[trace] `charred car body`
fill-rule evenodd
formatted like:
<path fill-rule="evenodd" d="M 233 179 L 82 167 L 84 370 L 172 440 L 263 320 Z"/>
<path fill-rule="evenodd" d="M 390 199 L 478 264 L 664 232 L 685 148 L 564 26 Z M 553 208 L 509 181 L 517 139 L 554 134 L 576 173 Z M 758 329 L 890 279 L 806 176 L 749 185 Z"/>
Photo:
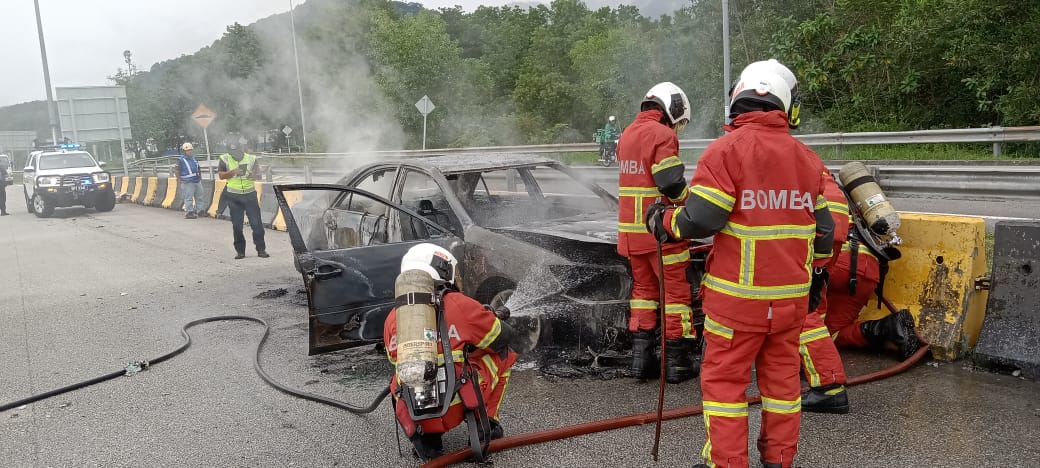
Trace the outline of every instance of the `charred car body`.
<path fill-rule="evenodd" d="M 626 261 L 616 253 L 617 199 L 600 187 L 580 179 L 564 165 L 543 157 L 516 155 L 466 155 L 411 159 L 366 165 L 333 185 L 284 185 L 275 187 L 294 249 L 296 266 L 303 276 L 309 298 L 310 354 L 381 342 L 384 319 L 393 305 L 394 283 L 403 254 L 416 243 L 429 242 L 448 248 L 459 260 L 462 291 L 490 305 L 507 304 L 513 311 L 516 325 L 529 332 L 528 349 L 537 343 L 574 349 L 620 349 L 627 337 L 627 318 L 631 284 Z"/>

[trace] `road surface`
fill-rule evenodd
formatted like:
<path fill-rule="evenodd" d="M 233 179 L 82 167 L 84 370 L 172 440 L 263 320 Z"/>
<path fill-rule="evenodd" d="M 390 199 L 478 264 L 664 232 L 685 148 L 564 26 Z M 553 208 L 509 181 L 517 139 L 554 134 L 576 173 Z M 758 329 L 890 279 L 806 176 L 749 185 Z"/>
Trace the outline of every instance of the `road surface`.
<path fill-rule="evenodd" d="M 306 356 L 306 309 L 301 280 L 293 267 L 286 233 L 267 231 L 269 260 L 254 256 L 234 261 L 229 222 L 211 219 L 185 220 L 179 212 L 122 204 L 107 214 L 79 208 L 58 210 L 54 219 L 38 219 L 25 211 L 15 187 L 9 189 L 12 215 L 0 220 L 0 404 L 118 370 L 128 361 L 152 359 L 181 344 L 180 327 L 188 321 L 213 315 L 242 314 L 265 319 L 271 326 L 271 337 L 261 359 L 270 375 L 288 385 L 359 404 L 367 403 L 385 383 L 391 369 L 383 357 L 371 349 Z M 123 377 L 0 414 L 0 465 L 24 467 L 77 466 L 137 467 L 142 466 L 417 466 L 415 459 L 399 456 L 388 402 L 364 418 L 286 395 L 266 386 L 252 369 L 253 352 L 263 329 L 253 323 L 212 323 L 192 329 L 193 346 L 179 356 L 132 377 Z M 923 364 L 895 378 L 850 389 L 853 409 L 849 415 L 805 415 L 796 465 L 809 466 L 1033 466 L 1040 457 L 1040 384 L 972 369 L 966 362 Z M 528 362 L 515 371 L 501 413 L 507 435 L 654 410 L 657 386 L 620 379 L 558 377 Z M 651 466 L 652 424 L 496 453 L 496 465 L 509 467 L 578 466 L 629 467 Z M 703 423 L 696 417 L 665 423 L 659 467 L 686 467 L 694 463 L 704 441 Z M 894 364 L 888 356 L 849 354 L 847 371 L 854 376 Z M 669 387 L 666 408 L 699 403 L 698 385 L 696 381 Z M 464 431 L 460 429 L 446 437 L 448 447 L 461 447 Z M 757 432 L 758 412 L 752 410 L 752 433 Z"/>

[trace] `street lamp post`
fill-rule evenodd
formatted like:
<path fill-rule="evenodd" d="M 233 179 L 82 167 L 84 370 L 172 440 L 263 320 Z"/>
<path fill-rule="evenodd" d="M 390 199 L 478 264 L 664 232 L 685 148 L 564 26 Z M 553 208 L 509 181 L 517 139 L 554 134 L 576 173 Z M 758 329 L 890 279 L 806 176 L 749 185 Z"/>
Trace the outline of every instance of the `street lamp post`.
<path fill-rule="evenodd" d="M 292 39 L 298 91 L 300 112 L 302 140 L 303 140 L 303 152 L 307 151 L 306 125 L 305 121 L 302 88 L 299 65 L 294 18 L 293 11 L 294 8 L 292 0 L 289 0 L 290 10 L 289 9 L 290 15 L 292 35 Z"/>
<path fill-rule="evenodd" d="M 728 0 L 722 0 L 722 1 L 723 55 L 724 101 L 724 122 L 728 119 L 729 113 L 729 105 L 730 101 L 729 88 L 731 84 L 730 70 L 731 66 L 730 61 L 730 44 L 729 21 L 729 9 Z"/>
<path fill-rule="evenodd" d="M 48 106 L 48 111 L 49 123 L 52 135 L 52 144 L 57 144 L 58 128 L 58 124 L 49 71 L 48 61 L 46 51 L 39 5 L 39 0 L 34 1 L 39 41 L 41 53 Z"/>

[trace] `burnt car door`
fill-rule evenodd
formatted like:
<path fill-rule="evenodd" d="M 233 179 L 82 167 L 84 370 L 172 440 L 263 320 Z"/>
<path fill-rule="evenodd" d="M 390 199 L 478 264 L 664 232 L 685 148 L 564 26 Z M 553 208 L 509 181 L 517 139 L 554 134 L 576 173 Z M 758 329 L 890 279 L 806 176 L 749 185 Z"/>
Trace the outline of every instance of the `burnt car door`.
<path fill-rule="evenodd" d="M 411 246 L 424 242 L 434 243 L 453 251 L 462 242 L 446 228 L 408 208 L 395 204 L 382 197 L 357 188 L 322 184 L 275 185 L 275 194 L 285 219 L 297 269 L 302 275 L 308 298 L 309 354 L 317 354 L 381 341 L 385 318 L 393 306 L 395 280 L 399 272 L 401 258 Z"/>

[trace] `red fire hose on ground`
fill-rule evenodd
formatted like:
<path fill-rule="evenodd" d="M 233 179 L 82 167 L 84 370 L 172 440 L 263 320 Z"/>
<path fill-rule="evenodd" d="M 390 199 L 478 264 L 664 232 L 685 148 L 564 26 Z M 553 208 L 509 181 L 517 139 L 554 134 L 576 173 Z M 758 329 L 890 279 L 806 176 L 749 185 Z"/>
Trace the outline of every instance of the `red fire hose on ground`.
<path fill-rule="evenodd" d="M 589 422 L 547 430 L 520 434 L 491 441 L 488 452 L 494 452 L 600 432 L 658 422 L 658 412 L 649 412 Z M 920 361 L 930 351 L 927 342 L 918 334 L 922 345 L 917 352 L 905 360 L 891 367 L 872 373 L 851 378 L 847 381 L 846 386 L 854 386 L 883 379 L 904 372 Z M 436 468 L 467 461 L 472 455 L 469 449 L 462 449 L 445 454 L 422 465 L 422 468 Z M 703 410 L 701 404 L 670 409 L 663 412 L 659 421 L 664 421 L 693 416 L 701 415 Z M 757 394 L 748 397 L 748 404 L 758 404 L 761 398 Z M 895 307 L 887 298 L 881 297 L 890 312 L 895 312 Z"/>

